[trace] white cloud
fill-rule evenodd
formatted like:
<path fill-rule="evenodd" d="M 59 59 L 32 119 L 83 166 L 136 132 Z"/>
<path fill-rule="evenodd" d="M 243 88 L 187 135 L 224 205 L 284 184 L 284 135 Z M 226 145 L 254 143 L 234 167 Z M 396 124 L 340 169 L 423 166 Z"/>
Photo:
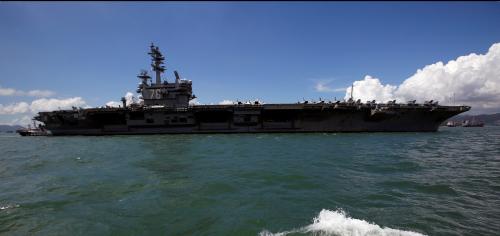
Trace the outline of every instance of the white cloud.
<path fill-rule="evenodd" d="M 199 99 L 195 98 L 189 101 L 189 105 L 201 105 L 201 103 L 197 100 Z"/>
<path fill-rule="evenodd" d="M 137 100 L 132 92 L 127 92 L 125 96 L 124 96 L 126 100 L 126 104 L 129 104 L 136 103 L 136 99 Z"/>
<path fill-rule="evenodd" d="M 4 88 L 0 86 L 0 96 L 23 96 L 42 97 L 49 97 L 54 95 L 55 94 L 53 91 L 45 90 L 32 90 L 25 92 L 27 91 L 18 90 L 11 88 Z"/>
<path fill-rule="evenodd" d="M 387 85 L 383 85 L 378 78 L 374 78 L 368 75 L 362 80 L 354 82 L 353 96 L 356 100 L 361 99 L 362 101 L 375 100 L 383 102 L 393 100 L 393 94 L 397 87 L 398 86 Z M 351 95 L 351 86 L 345 89 L 346 93 L 345 99 L 349 99 Z"/>
<path fill-rule="evenodd" d="M 331 84 L 332 80 L 319 80 L 321 81 L 317 81 L 314 87 L 314 89 L 318 92 L 340 92 L 345 90 L 345 88 L 332 88 L 330 84 Z"/>
<path fill-rule="evenodd" d="M 32 117 L 25 115 L 27 116 L 25 116 L 18 118 L 15 119 L 10 122 L 9 125 L 18 125 L 25 126 L 29 124 L 32 124 Z"/>
<path fill-rule="evenodd" d="M 460 104 L 471 105 L 475 111 L 498 111 L 500 108 L 500 43 L 496 43 L 491 46 L 486 54 L 477 54 L 473 53 L 468 55 L 459 57 L 446 63 L 439 62 L 426 66 L 404 81 L 399 86 L 389 85 L 384 85 L 377 79 L 367 75 L 363 80 L 354 82 L 354 97 L 363 101 L 375 99 L 382 101 L 386 101 L 394 99 L 401 101 L 417 100 L 418 102 L 422 102 L 426 100 L 436 100 L 443 104 L 452 104 L 454 99 L 456 104 Z M 350 97 L 350 87 L 346 92 L 346 99 Z"/>
<path fill-rule="evenodd" d="M 26 102 L 21 102 L 3 106 L 5 105 L 0 104 L 0 114 L 5 115 L 9 115 L 26 113 L 30 112 L 35 113 L 42 111 L 48 111 L 60 109 L 69 109 L 73 106 L 77 107 L 81 107 L 86 106 L 86 102 L 80 97 L 73 97 L 75 98 L 61 99 L 50 98 L 52 99 L 43 98 L 32 101 L 30 105 Z"/>
<path fill-rule="evenodd" d="M 142 99 L 138 98 L 136 98 L 132 92 L 127 92 L 124 97 L 125 97 L 127 106 L 131 104 L 141 102 Z M 122 102 L 112 101 L 110 101 L 106 103 L 106 106 L 115 107 L 117 107 L 122 106 Z"/>
<path fill-rule="evenodd" d="M 25 113 L 30 111 L 30 106 L 28 103 L 24 102 L 18 102 L 20 103 L 16 103 L 4 106 L 5 105 L 0 104 L 0 114 L 3 115 L 9 115 L 21 113 Z"/>
<path fill-rule="evenodd" d="M 0 125 L 18 125 L 25 126 L 29 124 L 32 124 L 32 117 L 27 115 L 23 115 L 25 116 L 21 116 L 10 119 L 10 120 L 5 116 L 1 118 L 6 118 L 8 119 L 4 119 L 0 120 Z"/>
<path fill-rule="evenodd" d="M 334 89 L 328 86 L 328 83 L 330 82 L 322 81 L 318 81 L 315 85 L 315 87 L 314 87 L 316 91 L 321 92 L 333 92 L 334 90 Z"/>
<path fill-rule="evenodd" d="M 235 102 L 231 100 L 224 100 L 218 103 L 220 105 L 228 105 L 236 103 Z"/>
<path fill-rule="evenodd" d="M 53 98 L 49 99 L 44 98 L 35 100 L 31 103 L 30 108 L 30 109 L 32 113 L 36 113 L 42 111 L 49 111 L 61 109 L 69 109 L 74 106 L 75 107 L 81 107 L 86 106 L 86 102 L 80 97 L 72 97 L 74 98 L 62 99 L 57 99 Z"/>
<path fill-rule="evenodd" d="M 4 88 L 0 87 L 0 96 L 11 96 L 15 95 L 16 91 L 15 89 L 9 88 Z"/>
<path fill-rule="evenodd" d="M 120 102 L 114 101 L 110 101 L 108 102 L 104 105 L 111 107 L 119 107 L 123 104 Z"/>
<path fill-rule="evenodd" d="M 27 92 L 22 92 L 24 93 L 28 96 L 39 97 L 49 97 L 54 95 L 56 94 L 52 91 L 46 90 L 32 90 Z"/>

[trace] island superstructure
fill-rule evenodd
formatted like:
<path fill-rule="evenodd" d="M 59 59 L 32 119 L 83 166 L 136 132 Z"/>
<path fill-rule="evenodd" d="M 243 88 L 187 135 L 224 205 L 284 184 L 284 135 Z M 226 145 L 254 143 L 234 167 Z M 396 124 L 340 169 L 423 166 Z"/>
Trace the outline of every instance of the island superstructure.
<path fill-rule="evenodd" d="M 470 106 L 442 106 L 436 102 L 430 101 L 420 104 L 413 101 L 405 103 L 397 103 L 393 101 L 386 103 L 379 103 L 372 101 L 363 103 L 359 100 L 355 101 L 352 96 L 348 101 L 320 102 L 315 103 L 263 104 L 257 102 L 246 104 L 241 103 L 225 105 L 190 105 L 190 101 L 195 98 L 192 91 L 192 81 L 181 79 L 178 72 L 174 70 L 175 82 L 162 81 L 162 75 L 165 71 L 164 62 L 165 58 L 157 47 L 152 44 L 150 48 L 151 64 L 155 77 L 155 83 L 145 69 L 137 77 L 141 80 L 136 91 L 142 95 L 142 102 L 127 104 L 126 98 L 122 98 L 122 106 L 118 107 L 82 108 L 74 108 L 70 110 L 61 110 L 46 112 L 39 112 L 35 119 L 45 124 L 44 128 L 54 135 L 106 135 L 129 134 L 165 134 L 188 133 L 259 133 L 282 132 L 290 133 L 301 132 L 422 132 L 437 131 L 441 123 L 453 116 L 469 110 Z"/>

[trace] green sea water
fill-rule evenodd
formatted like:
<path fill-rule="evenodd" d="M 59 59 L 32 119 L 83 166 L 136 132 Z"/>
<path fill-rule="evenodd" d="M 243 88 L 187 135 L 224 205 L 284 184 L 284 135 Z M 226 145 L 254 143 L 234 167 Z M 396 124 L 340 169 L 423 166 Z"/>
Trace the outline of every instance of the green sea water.
<path fill-rule="evenodd" d="M 347 235 L 500 235 L 500 127 L 468 128 L 452 128 L 444 127 L 435 133 L 263 134 L 118 136 L 86 137 L 21 137 L 14 134 L 0 134 L 0 235 Z"/>

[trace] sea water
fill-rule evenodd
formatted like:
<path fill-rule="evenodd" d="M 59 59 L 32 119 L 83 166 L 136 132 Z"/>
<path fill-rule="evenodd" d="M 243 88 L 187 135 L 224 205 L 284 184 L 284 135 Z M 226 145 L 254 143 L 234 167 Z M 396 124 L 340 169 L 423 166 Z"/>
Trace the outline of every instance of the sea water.
<path fill-rule="evenodd" d="M 500 127 L 468 128 L 457 127 L 453 128 L 444 127 L 434 133 L 363 133 L 174 135 L 75 137 L 21 137 L 14 134 L 0 134 L 0 234 L 7 235 L 277 235 L 500 235 Z"/>

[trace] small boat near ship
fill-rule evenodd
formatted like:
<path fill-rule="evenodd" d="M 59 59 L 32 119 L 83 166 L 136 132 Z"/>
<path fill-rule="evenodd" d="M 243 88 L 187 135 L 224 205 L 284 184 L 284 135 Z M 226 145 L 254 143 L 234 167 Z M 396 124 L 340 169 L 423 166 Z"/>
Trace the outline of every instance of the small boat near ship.
<path fill-rule="evenodd" d="M 454 127 L 461 126 L 461 123 L 456 121 L 448 121 L 446 124 L 447 127 Z"/>
<path fill-rule="evenodd" d="M 484 126 L 484 122 L 475 120 L 476 119 L 471 119 L 473 120 L 467 120 L 463 121 L 462 126 L 463 127 L 482 127 Z"/>
<path fill-rule="evenodd" d="M 30 126 L 32 125 L 28 125 L 28 128 L 25 128 L 16 130 L 16 132 L 22 136 L 46 136 L 50 135 L 49 131 L 45 129 L 42 125 L 38 125 L 38 127 L 35 123 L 35 121 L 33 121 L 33 127 Z"/>
<path fill-rule="evenodd" d="M 484 122 L 480 120 L 477 120 L 474 116 L 470 119 L 458 120 L 450 120 L 446 122 L 446 126 L 449 127 L 484 127 Z"/>

